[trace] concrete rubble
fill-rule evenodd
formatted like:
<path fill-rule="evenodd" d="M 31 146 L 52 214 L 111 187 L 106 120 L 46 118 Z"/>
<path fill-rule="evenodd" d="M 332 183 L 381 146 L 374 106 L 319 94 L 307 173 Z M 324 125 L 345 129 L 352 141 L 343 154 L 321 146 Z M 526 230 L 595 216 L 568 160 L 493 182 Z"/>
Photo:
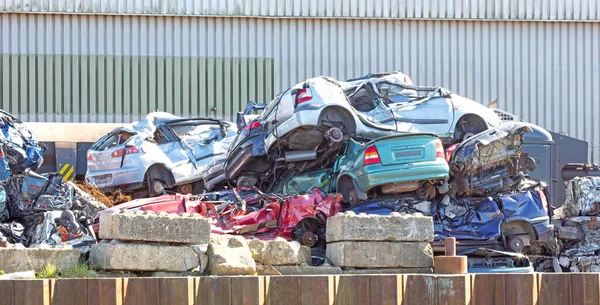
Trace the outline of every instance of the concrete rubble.
<path fill-rule="evenodd" d="M 102 239 L 109 239 L 159 242 L 167 242 L 189 244 L 208 244 L 210 232 L 210 224 L 206 218 L 202 218 L 200 214 L 189 214 L 185 213 L 177 214 L 168 214 L 164 212 L 157 214 L 151 211 L 137 211 L 135 212 L 124 210 L 123 211 L 107 214 L 100 215 L 100 224 L 99 237 Z"/>
<path fill-rule="evenodd" d="M 92 246 L 90 253 L 90 263 L 93 268 L 104 270 L 150 271 L 178 272 L 193 271 L 204 272 L 208 264 L 207 245 L 210 238 L 210 226 L 206 220 L 200 217 L 163 213 L 157 214 L 145 212 L 124 212 L 120 213 L 104 214 L 100 217 L 99 236 L 107 240 Z M 108 242 L 108 238 L 113 240 Z"/>
<path fill-rule="evenodd" d="M 207 264 L 207 256 L 192 246 L 185 245 L 179 246 L 172 246 L 157 244 L 130 242 L 122 242 L 114 240 L 110 242 L 103 242 L 93 245 L 90 254 L 90 265 L 94 268 L 104 270 L 152 271 L 161 271 L 182 272 L 197 269 L 202 272 Z"/>
<path fill-rule="evenodd" d="M 208 247 L 208 272 L 212 275 L 254 275 L 256 272 L 256 265 L 247 242 L 242 236 L 226 235 L 211 235 Z"/>
<path fill-rule="evenodd" d="M 342 274 L 342 269 L 339 267 L 332 266 L 328 264 L 324 264 L 319 266 L 312 266 L 303 262 L 302 264 L 293 266 L 279 266 L 257 265 L 256 268 L 258 275 L 321 275 Z"/>
<path fill-rule="evenodd" d="M 0 270 L 2 270 L 6 273 L 21 272 L 33 270 L 39 270 L 47 264 L 49 263 L 54 265 L 59 270 L 65 270 L 76 265 L 79 261 L 81 253 L 79 250 L 68 247 L 44 248 L 27 248 L 15 246 L 11 246 L 7 248 L 0 248 Z"/>
<path fill-rule="evenodd" d="M 327 225 L 327 242 L 332 242 L 353 240 L 364 241 L 412 241 L 429 242 L 433 240 L 433 218 L 416 214 L 410 215 L 402 214 L 394 212 L 387 216 L 376 215 L 356 214 L 352 212 L 345 213 L 341 213 L 329 218 Z"/>
<path fill-rule="evenodd" d="M 299 265 L 303 263 L 310 264 L 311 262 L 311 251 L 309 247 L 304 246 L 297 242 L 289 242 L 283 238 L 277 237 L 275 240 L 264 241 L 257 239 L 253 239 L 248 242 L 253 257 L 256 262 L 265 265 L 281 266 L 290 265 Z"/>
<path fill-rule="evenodd" d="M 351 268 L 356 270 L 377 268 L 380 273 L 396 273 L 429 272 L 433 266 L 433 251 L 428 241 L 433 240 L 433 222 L 431 218 L 420 215 L 404 215 L 397 213 L 393 213 L 387 216 L 356 214 L 352 212 L 346 212 L 329 218 L 327 224 L 327 256 L 334 265 L 347 269 Z M 329 241 L 331 236 L 333 242 Z"/>

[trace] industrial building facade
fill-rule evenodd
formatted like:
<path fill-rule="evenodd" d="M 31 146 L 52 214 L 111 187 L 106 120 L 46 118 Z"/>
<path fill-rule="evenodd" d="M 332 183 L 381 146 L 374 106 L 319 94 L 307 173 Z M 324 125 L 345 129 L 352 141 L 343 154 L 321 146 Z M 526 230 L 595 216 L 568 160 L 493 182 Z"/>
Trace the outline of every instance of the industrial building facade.
<path fill-rule="evenodd" d="M 17 115 L 26 121 L 87 122 L 127 122 L 138 119 L 149 111 L 160 110 L 186 116 L 215 116 L 230 119 L 249 101 L 266 102 L 284 89 L 309 77 L 323 75 L 346 79 L 376 72 L 397 70 L 406 73 L 419 85 L 438 85 L 484 104 L 497 101 L 500 108 L 515 114 L 526 121 L 588 141 L 591 160 L 600 161 L 600 100 L 600 4 L 595 0 L 212 0 L 180 0 L 0 0 L 0 108 Z"/>

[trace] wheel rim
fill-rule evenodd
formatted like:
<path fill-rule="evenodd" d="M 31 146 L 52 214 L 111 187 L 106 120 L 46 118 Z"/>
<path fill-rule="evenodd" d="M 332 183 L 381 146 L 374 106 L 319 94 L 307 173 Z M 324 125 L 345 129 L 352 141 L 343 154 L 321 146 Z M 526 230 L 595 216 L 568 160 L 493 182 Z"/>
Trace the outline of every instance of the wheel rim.
<path fill-rule="evenodd" d="M 519 252 L 523 249 L 524 245 L 524 244 L 523 240 L 519 237 L 515 236 L 516 237 L 512 237 L 509 244 L 510 249 L 515 252 Z"/>
<path fill-rule="evenodd" d="M 156 180 L 151 182 L 151 191 L 155 194 L 162 194 L 164 191 L 164 184 L 160 181 Z"/>

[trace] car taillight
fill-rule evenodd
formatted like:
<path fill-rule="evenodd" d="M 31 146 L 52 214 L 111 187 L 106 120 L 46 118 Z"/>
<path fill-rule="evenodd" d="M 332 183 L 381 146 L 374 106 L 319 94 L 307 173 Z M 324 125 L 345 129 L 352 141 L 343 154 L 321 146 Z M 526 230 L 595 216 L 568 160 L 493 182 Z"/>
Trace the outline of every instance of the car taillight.
<path fill-rule="evenodd" d="M 440 140 L 438 138 L 436 141 L 436 158 L 445 158 L 445 156 L 443 146 Z"/>
<path fill-rule="evenodd" d="M 245 127 L 245 130 L 251 130 L 257 128 L 261 126 L 259 121 L 253 121 Z"/>
<path fill-rule="evenodd" d="M 0 148 L 0 158 L 3 158 L 4 156 L 4 154 L 2 150 Z"/>
<path fill-rule="evenodd" d="M 459 143 L 457 143 L 448 147 L 445 152 L 445 157 L 447 162 L 450 162 L 450 160 L 455 149 L 457 148 L 458 144 Z"/>
<path fill-rule="evenodd" d="M 547 199 L 543 190 L 538 189 L 537 191 L 542 203 L 543 208 L 547 211 L 548 211 L 548 203 Z"/>
<path fill-rule="evenodd" d="M 312 99 L 312 96 L 310 90 L 307 88 L 299 90 L 296 96 L 296 105 L 303 103 Z"/>
<path fill-rule="evenodd" d="M 90 153 L 88 153 L 87 156 L 87 160 L 94 160 L 93 155 Z"/>
<path fill-rule="evenodd" d="M 122 150 L 115 151 L 110 155 L 114 158 L 118 157 L 122 157 L 124 155 L 135 154 L 139 153 L 139 149 L 136 147 L 126 147 L 126 148 Z"/>
<path fill-rule="evenodd" d="M 378 154 L 377 148 L 374 145 L 367 148 L 364 155 L 364 165 L 368 165 L 380 163 L 381 161 L 380 157 Z"/>

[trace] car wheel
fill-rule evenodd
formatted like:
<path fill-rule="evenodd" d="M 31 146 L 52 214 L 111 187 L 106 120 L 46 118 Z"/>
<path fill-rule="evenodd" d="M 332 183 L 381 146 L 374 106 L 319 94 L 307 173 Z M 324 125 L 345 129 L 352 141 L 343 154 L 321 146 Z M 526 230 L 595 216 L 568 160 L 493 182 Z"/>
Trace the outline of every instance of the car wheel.
<path fill-rule="evenodd" d="M 467 115 L 459 120 L 455 127 L 454 140 L 457 142 L 461 142 L 487 129 L 485 122 L 480 118 L 476 116 L 472 115 Z"/>
<path fill-rule="evenodd" d="M 150 195 L 151 196 L 158 196 L 164 194 L 165 189 L 165 185 L 163 181 L 157 180 L 151 180 L 148 187 Z"/>
<path fill-rule="evenodd" d="M 523 250 L 525 246 L 525 242 L 521 237 L 520 235 L 517 235 L 513 236 L 509 236 L 507 239 L 508 250 L 514 252 L 519 253 L 523 252 Z"/>
<path fill-rule="evenodd" d="M 192 186 L 192 184 L 182 184 L 184 185 L 179 185 L 177 188 L 177 192 L 183 194 L 191 194 L 193 189 Z"/>
<path fill-rule="evenodd" d="M 591 209 L 585 214 L 588 216 L 598 216 L 596 215 L 600 214 L 600 202 L 596 202 L 592 204 Z"/>

